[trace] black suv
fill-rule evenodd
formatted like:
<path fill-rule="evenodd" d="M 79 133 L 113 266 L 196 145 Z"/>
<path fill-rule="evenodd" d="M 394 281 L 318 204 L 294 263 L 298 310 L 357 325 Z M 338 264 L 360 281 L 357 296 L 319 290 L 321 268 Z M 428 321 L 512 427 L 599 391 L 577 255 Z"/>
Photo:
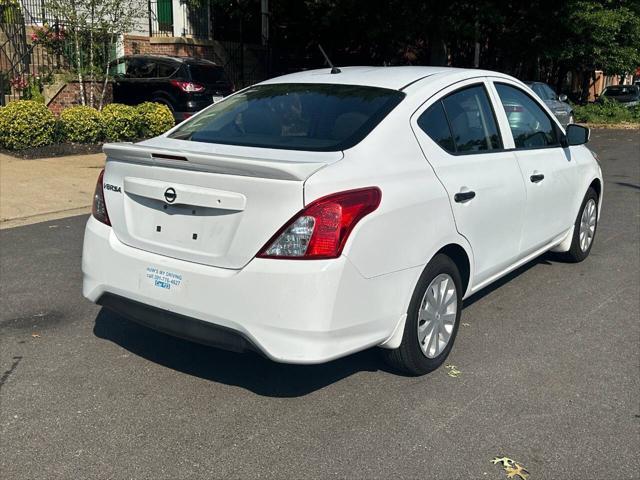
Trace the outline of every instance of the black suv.
<path fill-rule="evenodd" d="M 110 69 L 114 76 L 113 94 L 114 102 L 134 105 L 147 101 L 163 103 L 169 107 L 177 121 L 182 121 L 200 110 L 234 91 L 234 86 L 228 79 L 223 68 L 210 61 L 198 58 L 143 55 L 129 55 L 111 62 Z"/>

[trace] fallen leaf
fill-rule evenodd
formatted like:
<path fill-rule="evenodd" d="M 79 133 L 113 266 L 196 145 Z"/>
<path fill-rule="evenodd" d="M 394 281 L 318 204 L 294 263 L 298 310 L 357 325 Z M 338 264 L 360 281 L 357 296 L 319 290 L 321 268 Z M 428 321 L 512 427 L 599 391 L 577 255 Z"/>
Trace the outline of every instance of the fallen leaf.
<path fill-rule="evenodd" d="M 529 472 L 521 465 L 516 462 L 513 467 L 506 467 L 505 470 L 507 478 L 515 478 L 517 475 L 522 480 L 526 480 L 529 476 Z"/>
<path fill-rule="evenodd" d="M 450 377 L 457 378 L 461 375 L 462 372 L 454 365 L 450 364 L 448 364 L 444 366 L 448 371 L 447 373 Z"/>
<path fill-rule="evenodd" d="M 501 463 L 504 468 L 510 467 L 511 465 L 515 463 L 513 460 L 507 457 L 496 457 L 490 461 L 494 464 L 494 465 L 500 463 Z"/>
<path fill-rule="evenodd" d="M 490 461 L 495 465 L 500 464 L 503 468 L 508 479 L 514 479 L 516 476 L 520 478 L 520 480 L 527 480 L 530 474 L 523 466 L 512 459 L 507 457 L 495 457 Z"/>
<path fill-rule="evenodd" d="M 39 334 L 34 332 L 35 333 L 33 333 L 30 335 L 34 338 L 39 338 L 42 336 Z"/>

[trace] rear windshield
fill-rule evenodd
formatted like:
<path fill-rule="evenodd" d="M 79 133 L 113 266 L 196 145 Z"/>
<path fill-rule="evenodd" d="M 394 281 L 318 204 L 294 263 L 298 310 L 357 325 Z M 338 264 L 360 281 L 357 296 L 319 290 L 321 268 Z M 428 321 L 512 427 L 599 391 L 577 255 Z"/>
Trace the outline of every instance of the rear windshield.
<path fill-rule="evenodd" d="M 315 84 L 272 84 L 252 87 L 210 107 L 200 115 L 184 123 L 168 136 L 172 138 L 204 142 L 268 148 L 316 151 L 338 151 L 351 147 L 363 139 L 404 97 L 404 93 L 394 90 L 362 86 Z"/>
<path fill-rule="evenodd" d="M 223 68 L 219 66 L 214 65 L 192 64 L 188 65 L 191 75 L 192 81 L 199 83 L 215 83 L 226 82 L 225 73 Z"/>

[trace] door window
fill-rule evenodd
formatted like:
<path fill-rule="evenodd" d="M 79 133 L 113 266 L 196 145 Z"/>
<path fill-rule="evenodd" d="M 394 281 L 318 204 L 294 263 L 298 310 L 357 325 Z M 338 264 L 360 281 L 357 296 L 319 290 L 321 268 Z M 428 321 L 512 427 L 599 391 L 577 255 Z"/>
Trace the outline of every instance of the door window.
<path fill-rule="evenodd" d="M 157 74 L 159 78 L 164 78 L 171 77 L 176 71 L 179 65 L 175 64 L 163 63 L 158 63 L 158 72 Z"/>
<path fill-rule="evenodd" d="M 485 89 L 480 85 L 475 85 L 455 92 L 437 102 L 424 112 L 418 120 L 418 125 L 437 143 L 444 149 L 452 153 L 463 154 L 502 149 L 502 142 L 498 132 L 497 123 Z"/>
<path fill-rule="evenodd" d="M 495 86 L 508 119 L 515 143 L 516 149 L 523 149 L 559 146 L 559 136 L 555 125 L 542 108 L 530 96 L 520 89 L 506 84 L 496 83 Z"/>
<path fill-rule="evenodd" d="M 126 77 L 131 78 L 152 78 L 156 77 L 156 63 L 150 60 L 142 58 L 131 58 L 126 60 Z"/>

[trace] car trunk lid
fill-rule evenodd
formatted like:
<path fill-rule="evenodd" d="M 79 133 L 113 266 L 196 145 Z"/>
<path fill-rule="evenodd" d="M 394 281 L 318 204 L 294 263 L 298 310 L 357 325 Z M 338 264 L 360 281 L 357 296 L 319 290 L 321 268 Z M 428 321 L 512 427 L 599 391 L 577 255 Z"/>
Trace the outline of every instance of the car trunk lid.
<path fill-rule="evenodd" d="M 319 169 L 342 158 L 342 152 L 299 152 L 214 145 L 162 138 L 143 144 L 111 144 L 104 147 L 107 158 L 104 181 L 105 200 L 115 236 L 124 244 L 147 251 L 192 262 L 230 269 L 239 269 L 246 265 L 279 228 L 304 206 L 303 187 L 305 179 Z"/>

